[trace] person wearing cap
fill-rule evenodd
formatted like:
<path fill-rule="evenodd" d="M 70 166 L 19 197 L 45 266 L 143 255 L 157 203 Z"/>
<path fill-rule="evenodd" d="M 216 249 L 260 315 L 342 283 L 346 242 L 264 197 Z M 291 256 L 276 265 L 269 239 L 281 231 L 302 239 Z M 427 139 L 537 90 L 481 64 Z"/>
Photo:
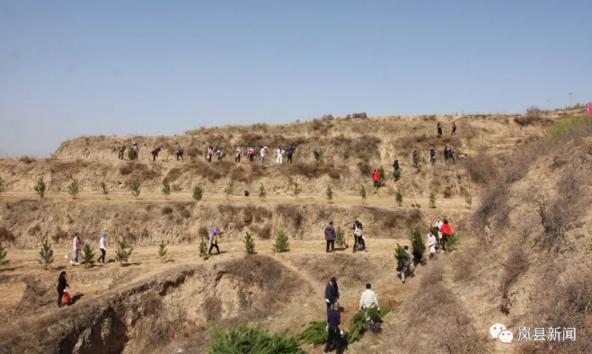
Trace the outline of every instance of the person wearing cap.
<path fill-rule="evenodd" d="M 101 254 L 98 259 L 98 262 L 101 263 L 105 264 L 106 262 L 106 256 L 107 240 L 107 236 L 108 236 L 106 231 L 102 231 L 100 235 L 99 244 L 99 249 Z"/>

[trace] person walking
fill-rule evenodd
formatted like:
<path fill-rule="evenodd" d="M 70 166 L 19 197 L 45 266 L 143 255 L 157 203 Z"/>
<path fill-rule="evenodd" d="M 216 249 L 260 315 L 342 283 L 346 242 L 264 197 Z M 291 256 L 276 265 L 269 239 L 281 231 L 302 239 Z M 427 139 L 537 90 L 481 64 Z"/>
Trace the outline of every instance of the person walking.
<path fill-rule="evenodd" d="M 61 307 L 64 293 L 69 286 L 67 282 L 67 277 L 66 279 L 67 274 L 66 271 L 61 271 L 58 278 L 57 291 L 58 295 L 57 302 L 58 307 Z"/>
<path fill-rule="evenodd" d="M 208 152 L 206 154 L 206 159 L 208 162 L 212 162 L 212 156 L 214 156 L 214 147 L 212 145 L 208 145 Z"/>
<path fill-rule="evenodd" d="M 328 226 L 326 227 L 324 232 L 325 236 L 326 244 L 326 253 L 333 252 L 334 250 L 334 245 L 336 237 L 336 232 L 333 225 L 333 221 L 330 221 Z"/>
<path fill-rule="evenodd" d="M 404 282 L 405 284 L 405 278 L 409 271 L 411 263 L 411 254 L 409 253 L 409 249 L 407 245 L 405 245 L 404 248 L 403 260 L 403 264 L 401 268 L 400 275 L 403 284 Z"/>
<path fill-rule="evenodd" d="M 379 308 L 378 300 L 377 299 L 377 295 L 371 288 L 371 284 L 367 283 L 364 290 L 361 295 L 358 309 L 361 310 L 367 308 L 376 307 L 374 308 Z"/>
<path fill-rule="evenodd" d="M 73 253 L 72 261 L 76 264 L 80 263 L 79 262 L 80 253 L 81 247 L 81 243 L 78 232 L 77 234 L 76 232 L 75 234 L 72 245 Z"/>
<path fill-rule="evenodd" d="M 452 123 L 451 136 L 454 136 L 456 133 L 457 127 L 455 122 L 453 121 Z"/>
<path fill-rule="evenodd" d="M 281 147 L 277 147 L 276 152 L 276 164 L 280 165 L 283 164 L 283 158 L 284 150 L 281 149 Z"/>
<path fill-rule="evenodd" d="M 292 164 L 293 154 L 295 150 L 295 148 L 291 146 L 286 150 L 286 152 L 287 160 L 288 164 Z"/>
<path fill-rule="evenodd" d="M 100 255 L 97 262 L 105 264 L 106 260 L 107 238 L 108 236 L 106 231 L 102 231 L 100 235 L 99 241 L 99 245 Z"/>
<path fill-rule="evenodd" d="M 219 231 L 217 227 L 213 226 L 210 232 L 209 241 L 210 245 L 208 253 L 209 257 L 212 253 L 213 248 L 216 248 L 217 254 L 221 254 L 218 245 L 218 241 Z"/>
<path fill-rule="evenodd" d="M 442 241 L 442 248 L 445 252 L 448 248 L 448 241 L 449 239 L 452 235 L 453 231 L 451 226 L 446 218 L 445 217 L 442 221 L 442 226 L 440 227 L 440 231 L 442 235 L 441 239 Z"/>
<path fill-rule="evenodd" d="M 338 302 L 340 296 L 337 282 L 336 277 L 332 277 L 329 282 L 326 286 L 325 293 L 325 301 L 327 305 L 327 309 L 331 309 L 329 308 L 334 304 Z"/>
<path fill-rule="evenodd" d="M 330 351 L 333 346 L 335 346 L 337 353 L 341 352 L 340 344 L 343 333 L 340 328 L 340 315 L 339 303 L 336 302 L 329 307 L 327 315 L 327 338 L 326 343 L 324 349 L 324 354 L 326 354 Z"/>
<path fill-rule="evenodd" d="M 393 168 L 393 173 L 395 173 L 395 172 L 400 170 L 399 162 L 398 159 L 395 159 L 392 166 Z"/>
<path fill-rule="evenodd" d="M 263 146 L 260 150 L 260 158 L 262 166 L 264 166 L 265 162 L 265 159 L 267 147 L 265 146 Z"/>
<path fill-rule="evenodd" d="M 120 160 L 124 160 L 125 159 L 124 155 L 125 156 L 126 147 L 125 145 L 121 145 L 123 146 L 119 149 L 118 153 L 118 157 Z"/>
<path fill-rule="evenodd" d="M 176 160 L 179 161 L 179 159 L 183 160 L 184 162 L 184 151 L 182 147 L 180 146 L 178 146 L 175 151 Z"/>
<path fill-rule="evenodd" d="M 361 223 L 357 220 L 355 220 L 353 226 L 352 224 L 352 228 L 354 240 L 353 250 L 352 251 L 353 253 L 357 251 L 359 247 L 360 241 L 363 236 L 363 227 Z"/>
<path fill-rule="evenodd" d="M 371 180 L 372 178 L 373 185 L 376 190 L 380 187 L 380 172 L 376 169 L 375 168 L 371 175 Z"/>
<path fill-rule="evenodd" d="M 439 122 L 437 124 L 437 133 L 439 138 L 442 137 L 443 132 L 442 128 L 442 124 L 443 123 Z"/>
<path fill-rule="evenodd" d="M 438 243 L 438 242 L 435 235 L 430 231 L 429 230 L 427 237 L 427 242 L 429 253 L 429 259 L 431 260 L 435 258 L 436 256 L 436 247 Z"/>
<path fill-rule="evenodd" d="M 242 147 L 238 146 L 237 146 L 235 150 L 235 163 L 240 163 L 242 150 Z"/>
<path fill-rule="evenodd" d="M 255 149 L 251 146 L 250 145 L 247 149 L 247 155 L 250 162 L 254 161 L 255 151 Z"/>

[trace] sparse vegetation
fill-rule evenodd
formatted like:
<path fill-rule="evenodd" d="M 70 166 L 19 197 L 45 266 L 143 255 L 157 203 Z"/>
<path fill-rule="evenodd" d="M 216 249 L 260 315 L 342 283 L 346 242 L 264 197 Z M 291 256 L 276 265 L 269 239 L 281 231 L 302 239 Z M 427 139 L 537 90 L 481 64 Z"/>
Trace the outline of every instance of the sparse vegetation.
<path fill-rule="evenodd" d="M 195 201 L 199 201 L 202 199 L 203 195 L 203 189 L 202 187 L 198 185 L 199 186 L 195 186 L 193 190 L 193 198 Z"/>
<path fill-rule="evenodd" d="M 398 188 L 395 193 L 395 199 L 398 206 L 399 207 L 401 207 L 403 202 L 403 196 L 400 190 Z"/>
<path fill-rule="evenodd" d="M 334 192 L 331 186 L 332 185 L 328 185 L 326 191 L 326 196 L 329 201 L 333 201 L 332 200 L 334 196 Z"/>
<path fill-rule="evenodd" d="M 8 264 L 9 262 L 9 260 L 7 258 L 7 251 L 3 244 L 0 241 L 0 266 L 4 266 Z"/>
<path fill-rule="evenodd" d="M 199 257 L 202 258 L 207 258 L 207 243 L 205 238 L 203 237 L 200 238 L 199 251 Z M 206 232 L 207 234 L 207 231 Z"/>
<path fill-rule="evenodd" d="M 231 180 L 227 185 L 224 190 L 225 196 L 226 194 L 226 199 L 230 199 L 234 192 L 234 182 Z"/>
<path fill-rule="evenodd" d="M 455 231 L 448 240 L 447 246 L 450 251 L 454 250 L 460 245 L 460 241 L 457 236 Z"/>
<path fill-rule="evenodd" d="M 116 241 L 117 245 L 117 247 L 115 253 L 115 257 L 116 261 L 120 262 L 121 265 L 128 263 L 128 262 L 133 250 L 134 249 L 130 247 L 125 239 L 122 238 Z"/>
<path fill-rule="evenodd" d="M 401 177 L 401 170 L 394 170 L 393 173 L 393 177 L 395 181 L 399 181 Z"/>
<path fill-rule="evenodd" d="M 45 193 L 46 189 L 46 183 L 44 182 L 42 176 L 37 182 L 34 187 L 35 192 L 37 192 L 40 197 L 40 198 L 44 198 Z"/>
<path fill-rule="evenodd" d="M 285 333 L 279 335 L 271 334 L 259 327 L 250 327 L 244 324 L 237 327 L 226 329 L 220 327 L 216 327 L 212 330 L 210 338 L 210 354 L 242 353 L 263 354 L 304 354 L 305 352 L 301 350 L 297 340 Z"/>
<path fill-rule="evenodd" d="M 141 182 L 137 179 L 135 179 L 130 182 L 130 187 L 131 193 L 134 197 L 138 197 L 140 195 L 141 189 Z"/>
<path fill-rule="evenodd" d="M 245 235 L 244 239 L 245 249 L 247 254 L 254 254 L 255 252 L 255 243 L 253 238 L 249 232 L 248 231 Z"/>
<path fill-rule="evenodd" d="M 127 153 L 129 161 L 136 160 L 137 160 L 138 156 L 137 152 L 133 148 L 129 147 L 131 148 L 128 148 L 128 153 Z"/>
<path fill-rule="evenodd" d="M 435 191 L 431 191 L 429 197 L 429 206 L 430 208 L 434 208 L 436 207 L 436 203 L 437 195 Z"/>
<path fill-rule="evenodd" d="M 169 181 L 166 179 L 164 179 L 162 183 L 162 187 L 161 189 L 162 193 L 166 196 L 170 195 L 171 191 L 171 187 Z"/>
<path fill-rule="evenodd" d="M 471 208 L 472 204 L 472 197 L 471 193 L 467 190 L 465 190 L 464 193 L 464 198 L 468 208 Z"/>
<path fill-rule="evenodd" d="M 168 251 L 166 246 L 166 242 L 163 240 L 162 240 L 159 245 L 159 247 L 158 254 L 161 260 L 161 262 L 165 262 L 167 259 L 167 255 Z"/>
<path fill-rule="evenodd" d="M 68 186 L 68 193 L 73 197 L 71 198 L 75 199 L 79 193 L 79 183 L 78 181 L 74 179 Z"/>
<path fill-rule="evenodd" d="M 265 199 L 267 193 L 264 185 L 262 184 L 264 183 L 260 183 L 259 186 L 258 193 L 258 197 L 261 199 Z"/>
<path fill-rule="evenodd" d="M 301 194 L 302 190 L 302 189 L 297 180 L 295 178 L 292 183 L 292 189 L 293 195 L 297 197 L 297 196 Z"/>
<path fill-rule="evenodd" d="M 277 234 L 273 250 L 279 253 L 283 252 L 287 252 L 289 249 L 289 240 L 287 234 L 283 231 L 281 231 Z"/>
<path fill-rule="evenodd" d="M 47 270 L 49 266 L 54 261 L 53 252 L 51 245 L 48 242 L 47 238 L 45 238 L 42 242 L 38 262 L 43 265 Z"/>
<path fill-rule="evenodd" d="M 87 243 L 85 243 L 82 249 L 81 258 L 81 264 L 85 265 L 86 267 L 90 267 L 94 265 L 94 259 L 95 255 L 93 250 L 91 246 Z"/>
<path fill-rule="evenodd" d="M 379 171 L 379 175 L 380 179 L 379 180 L 379 184 L 380 186 L 384 186 L 384 183 L 386 179 L 386 176 L 384 168 L 381 166 L 378 171 Z"/>

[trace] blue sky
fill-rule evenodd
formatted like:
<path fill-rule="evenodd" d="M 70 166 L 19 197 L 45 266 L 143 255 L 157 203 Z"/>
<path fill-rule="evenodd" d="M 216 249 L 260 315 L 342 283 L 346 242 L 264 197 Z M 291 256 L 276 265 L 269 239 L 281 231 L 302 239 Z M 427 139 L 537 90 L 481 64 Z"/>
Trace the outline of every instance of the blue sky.
<path fill-rule="evenodd" d="M 364 111 L 371 115 L 479 112 L 520 113 L 530 106 L 545 108 L 569 105 L 569 92 L 573 92 L 573 103 L 592 100 L 592 1 L 507 0 L 489 1 L 202 1 L 0 1 L 0 156 L 49 155 L 63 140 L 81 135 L 142 134 L 176 134 L 202 126 L 267 122 L 285 122 L 316 117 L 328 113 L 335 115 Z"/>

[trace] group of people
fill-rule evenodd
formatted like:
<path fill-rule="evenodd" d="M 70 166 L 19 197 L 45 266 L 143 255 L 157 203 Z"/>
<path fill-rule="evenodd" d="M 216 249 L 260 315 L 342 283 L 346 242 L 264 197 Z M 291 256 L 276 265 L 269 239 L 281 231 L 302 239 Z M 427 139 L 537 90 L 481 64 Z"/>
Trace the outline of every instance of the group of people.
<path fill-rule="evenodd" d="M 325 288 L 325 301 L 327 308 L 327 329 L 328 335 L 324 349 L 324 353 L 328 353 L 334 346 L 338 353 L 342 352 L 344 343 L 343 339 L 344 333 L 340 326 L 341 326 L 341 314 L 344 310 L 344 308 L 340 306 L 339 301 L 340 295 L 339 288 L 336 277 L 331 277 Z M 358 306 L 358 310 L 362 310 L 370 308 L 374 308 L 379 309 L 378 297 L 375 291 L 373 291 L 370 283 L 366 283 L 365 288 L 361 294 Z"/>
<path fill-rule="evenodd" d="M 236 146 L 234 150 L 234 157 L 235 163 L 241 163 L 241 157 L 245 154 L 249 161 L 254 162 L 257 155 L 262 165 L 265 164 L 269 148 L 266 146 L 260 146 L 258 150 L 253 146 L 249 146 L 245 149 L 240 146 Z M 284 156 L 286 156 L 288 165 L 293 163 L 293 156 L 296 149 L 295 147 L 291 146 L 285 149 L 279 146 L 275 150 L 275 163 L 279 165 L 283 164 Z M 225 156 L 224 150 L 221 147 L 209 145 L 206 152 L 206 161 L 211 162 L 214 155 L 216 155 L 218 161 L 222 161 Z"/>
<path fill-rule="evenodd" d="M 175 156 L 177 161 L 184 160 L 184 150 L 181 146 L 177 146 L 175 150 Z M 160 153 L 163 148 L 162 146 L 158 146 L 151 150 L 152 161 L 156 161 Z M 125 160 L 125 154 L 128 149 L 126 145 L 122 145 L 121 147 L 117 149 L 118 153 L 118 159 Z M 136 142 L 132 142 L 131 150 L 135 152 L 135 159 L 139 159 L 140 150 L 139 146 Z"/>
<path fill-rule="evenodd" d="M 353 247 L 353 252 L 366 250 L 366 245 L 365 238 L 363 234 L 363 228 L 362 223 L 357 220 L 355 220 L 351 228 L 352 229 Z M 324 234 L 326 242 L 326 253 L 334 252 L 335 250 L 336 231 L 334 227 L 333 221 L 330 221 L 324 230 Z M 346 244 L 346 248 L 348 247 Z"/>
<path fill-rule="evenodd" d="M 437 135 L 438 137 L 442 137 L 443 135 L 443 126 L 441 122 L 438 122 L 437 125 Z M 457 125 L 456 127 L 456 122 L 453 121 L 451 125 L 451 132 L 450 136 L 452 136 L 456 135 Z"/>

